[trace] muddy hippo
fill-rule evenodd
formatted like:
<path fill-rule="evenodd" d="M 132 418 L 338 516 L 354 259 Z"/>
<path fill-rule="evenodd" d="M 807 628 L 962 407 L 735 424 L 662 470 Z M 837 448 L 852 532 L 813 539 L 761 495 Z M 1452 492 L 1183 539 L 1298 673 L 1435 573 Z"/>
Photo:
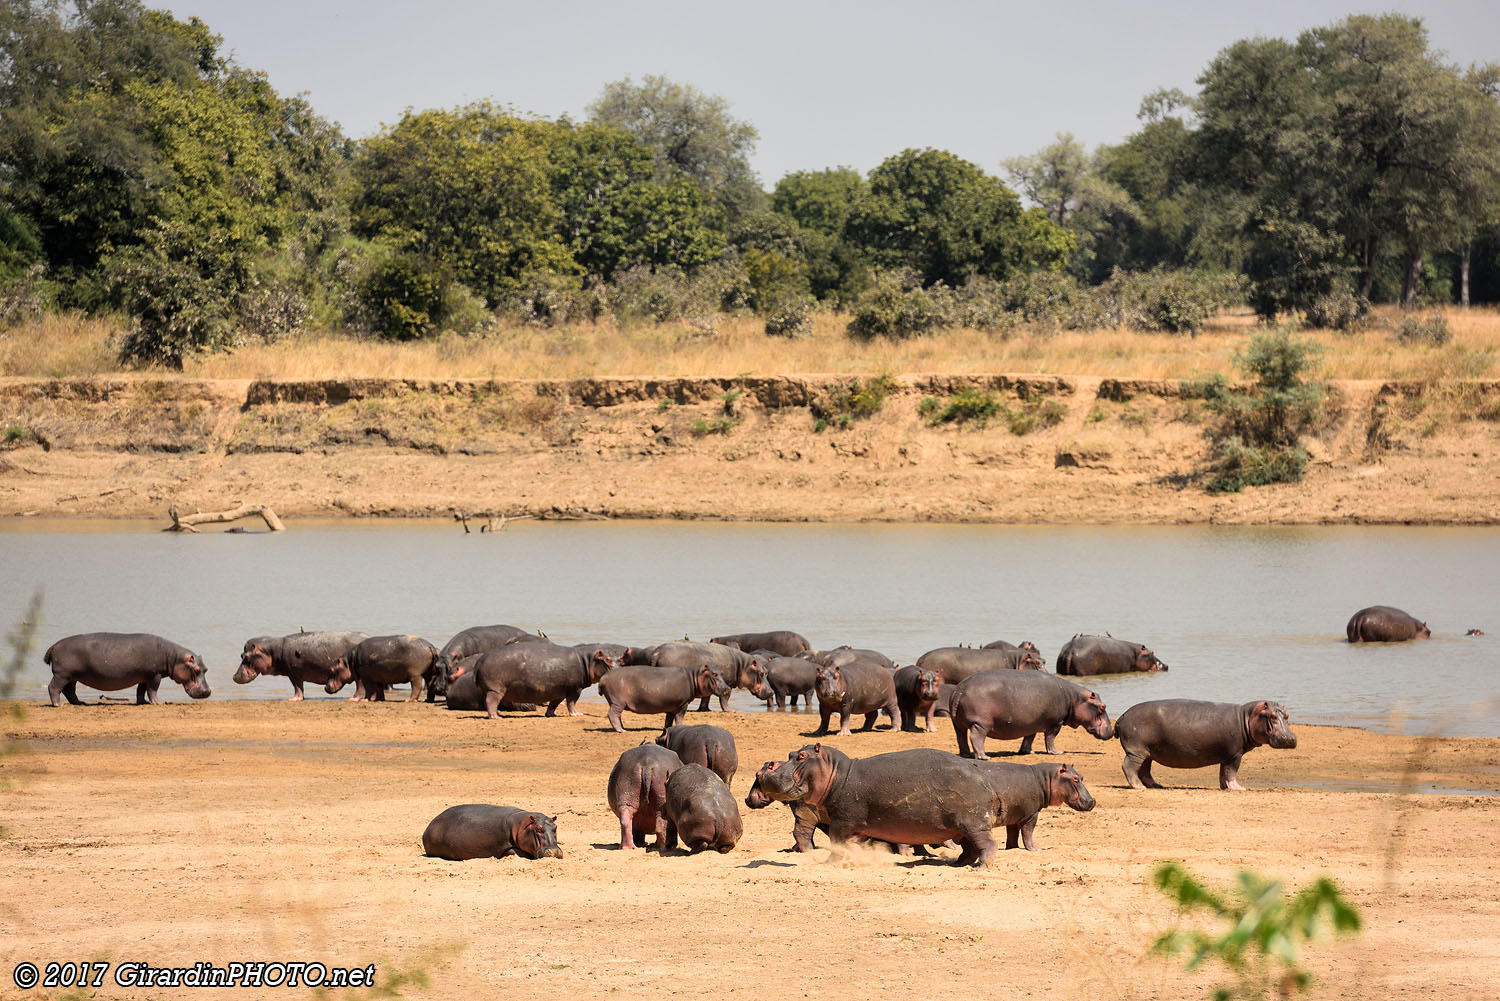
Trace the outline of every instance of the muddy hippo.
<path fill-rule="evenodd" d="M 800 634 L 792 631 L 779 630 L 777 631 L 733 634 L 711 638 L 710 643 L 729 646 L 748 652 L 767 651 L 780 656 L 793 657 L 800 653 L 812 649 L 806 638 Z"/>
<path fill-rule="evenodd" d="M 688 705 L 695 699 L 708 697 L 712 695 L 726 696 L 731 689 L 718 669 L 707 663 L 696 667 L 625 666 L 610 672 L 599 682 L 599 693 L 607 700 L 609 721 L 616 732 L 624 732 L 620 717 L 623 711 L 645 714 L 665 713 L 664 731 L 680 721 Z"/>
<path fill-rule="evenodd" d="M 135 685 L 137 704 L 159 703 L 158 688 L 164 677 L 181 685 L 192 699 L 206 699 L 212 694 L 202 659 L 193 651 L 156 635 L 96 632 L 69 636 L 51 645 L 42 657 L 54 674 L 48 686 L 49 703 L 56 708 L 62 695 L 72 705 L 84 704 L 77 694 L 78 683 L 103 691 L 117 691 Z"/>
<path fill-rule="evenodd" d="M 335 694 L 352 680 L 357 684 L 351 701 L 363 701 L 383 698 L 384 687 L 393 684 L 410 683 L 411 693 L 407 701 L 419 701 L 425 684 L 440 674 L 446 675 L 451 666 L 436 646 L 421 637 L 401 634 L 368 638 L 357 644 L 335 662 L 324 688 L 330 694 Z"/>
<path fill-rule="evenodd" d="M 556 835 L 555 818 L 513 807 L 484 804 L 468 804 L 449 807 L 431 821 L 422 835 L 424 855 L 451 860 L 464 860 L 489 857 L 500 858 L 515 854 L 528 858 L 563 857 Z"/>
<path fill-rule="evenodd" d="M 497 711 L 502 703 L 523 701 L 547 704 L 546 716 L 555 716 L 559 705 L 565 704 L 567 715 L 578 716 L 576 704 L 584 688 L 601 680 L 618 662 L 599 648 L 589 652 L 544 641 L 532 641 L 513 644 L 483 654 L 472 668 L 479 687 L 485 694 L 485 709 L 490 719 L 497 718 Z M 450 684 L 457 684 L 471 669 L 456 665 L 450 674 Z"/>
<path fill-rule="evenodd" d="M 860 661 L 877 665 L 893 673 L 897 666 L 894 661 L 879 651 L 854 648 L 846 645 L 826 651 L 805 651 L 796 655 L 821 666 L 841 666 L 845 664 Z"/>
<path fill-rule="evenodd" d="M 1022 738 L 1018 754 L 1030 754 L 1036 732 L 1044 733 L 1046 753 L 1056 753 L 1054 739 L 1064 725 L 1082 727 L 1099 740 L 1112 739 L 1114 732 L 1104 703 L 1094 693 L 1070 681 L 1044 672 L 997 670 L 974 675 L 959 684 L 954 694 L 951 714 L 960 756 L 985 759 L 985 738 L 1009 739 Z"/>
<path fill-rule="evenodd" d="M 1056 672 L 1061 675 L 1082 676 L 1135 672 L 1168 671 L 1168 666 L 1162 662 L 1144 645 L 1111 637 L 1079 634 L 1068 641 L 1060 651 L 1056 661 Z"/>
<path fill-rule="evenodd" d="M 930 733 L 933 729 L 933 715 L 942 684 L 940 676 L 934 671 L 914 665 L 898 668 L 893 677 L 900 716 L 900 726 L 903 731 L 918 732 L 916 718 L 919 714 L 925 717 L 924 730 Z"/>
<path fill-rule="evenodd" d="M 850 735 L 849 721 L 852 714 L 864 714 L 865 720 L 862 731 L 872 731 L 879 714 L 883 709 L 890 718 L 892 730 L 900 728 L 900 713 L 892 674 L 879 666 L 862 660 L 855 660 L 836 667 L 818 667 L 815 690 L 818 698 L 821 724 L 816 734 L 820 736 L 828 733 L 832 714 L 836 709 L 840 715 L 840 736 Z"/>
<path fill-rule="evenodd" d="M 768 709 L 773 696 L 778 709 L 785 709 L 788 704 L 795 709 L 799 697 L 803 697 L 805 702 L 810 705 L 816 682 L 817 665 L 799 657 L 774 657 L 766 660 L 763 666 L 756 665 L 746 669 L 746 675 L 750 683 L 747 687 L 751 694 L 766 701 Z"/>
<path fill-rule="evenodd" d="M 1037 652 L 1020 648 L 1009 650 L 986 648 L 943 647 L 928 651 L 916 660 L 917 666 L 937 673 L 940 683 L 955 684 L 974 674 L 989 670 L 1004 669 L 1021 669 L 1040 670 L 1044 666 Z"/>
<path fill-rule="evenodd" d="M 1171 768 L 1196 768 L 1219 764 L 1221 790 L 1244 791 L 1236 776 L 1244 753 L 1267 743 L 1274 748 L 1295 748 L 1297 741 L 1289 726 L 1285 708 L 1280 703 L 1264 700 L 1240 704 L 1171 699 L 1137 703 L 1119 717 L 1115 729 L 1125 751 L 1123 771 L 1131 788 L 1160 788 L 1150 772 L 1153 760 Z"/>
<path fill-rule="evenodd" d="M 1372 606 L 1354 613 L 1345 628 L 1348 643 L 1369 642 L 1398 642 L 1421 638 L 1431 638 L 1431 633 L 1426 622 L 1421 621 L 1403 610 L 1388 606 Z"/>
<path fill-rule="evenodd" d="M 751 809 L 762 809 L 778 801 L 786 803 L 794 816 L 793 850 L 800 853 L 809 851 L 814 847 L 815 831 L 828 832 L 828 816 L 825 812 L 798 799 L 773 799 L 765 790 L 778 789 L 790 796 L 795 788 L 795 753 L 785 761 L 766 761 L 756 773 L 744 802 Z"/>
<path fill-rule="evenodd" d="M 654 833 L 658 852 L 664 850 L 667 834 L 667 819 L 665 813 L 667 781 L 673 772 L 682 767 L 683 762 L 674 751 L 649 741 L 623 752 L 610 773 L 607 790 L 609 806 L 619 819 L 621 835 L 620 848 L 632 851 L 636 846 L 635 837 L 643 838 Z"/>
<path fill-rule="evenodd" d="M 510 625 L 499 624 L 488 626 L 476 626 L 465 629 L 453 636 L 442 648 L 443 653 L 456 663 L 470 656 L 491 651 L 514 643 L 541 640 L 541 636 Z"/>
<path fill-rule="evenodd" d="M 666 849 L 674 849 L 680 838 L 689 851 L 695 853 L 708 847 L 722 853 L 732 851 L 744 831 L 736 802 L 723 780 L 709 769 L 697 764 L 684 764 L 673 771 L 666 784 Z"/>
<path fill-rule="evenodd" d="M 737 751 L 733 735 L 725 729 L 710 725 L 678 725 L 669 727 L 655 739 L 655 743 L 676 753 L 683 763 L 703 765 L 720 777 L 726 785 L 731 784 L 738 767 Z"/>
<path fill-rule="evenodd" d="M 244 645 L 240 665 L 232 680 L 238 684 L 247 684 L 262 675 L 284 676 L 290 680 L 295 693 L 288 701 L 305 700 L 304 684 L 309 682 L 318 685 L 326 684 L 335 662 L 365 638 L 365 633 L 345 631 L 317 631 L 294 633 L 279 637 L 264 636 L 251 638 Z"/>
<path fill-rule="evenodd" d="M 718 644 L 709 644 L 681 641 L 661 644 L 654 649 L 651 661 L 654 666 L 691 667 L 709 664 L 717 668 L 730 688 L 748 688 L 750 680 L 745 671 L 753 663 L 759 663 L 755 657 L 737 648 Z M 719 697 L 721 711 L 728 711 L 728 692 Z M 708 698 L 700 699 L 699 711 L 708 711 Z"/>
<path fill-rule="evenodd" d="M 1020 842 L 1027 851 L 1035 850 L 1033 834 L 1040 811 L 1045 808 L 1066 805 L 1077 811 L 1084 812 L 1092 810 L 1096 804 L 1077 772 L 1070 765 L 1052 763 L 1032 765 L 1010 762 L 976 761 L 985 779 L 1000 798 L 1003 813 L 996 826 L 1004 825 L 1007 830 L 1006 849 L 1015 849 Z"/>

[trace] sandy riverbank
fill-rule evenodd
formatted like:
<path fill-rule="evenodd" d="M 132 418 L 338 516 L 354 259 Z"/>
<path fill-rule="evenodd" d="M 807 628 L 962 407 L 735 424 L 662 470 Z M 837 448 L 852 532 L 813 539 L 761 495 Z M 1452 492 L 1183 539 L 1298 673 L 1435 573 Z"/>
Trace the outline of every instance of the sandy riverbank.
<path fill-rule="evenodd" d="M 986 996 L 1176 998 L 1202 996 L 1221 970 L 1190 974 L 1145 952 L 1174 914 L 1148 882 L 1156 861 L 1173 857 L 1221 884 L 1246 865 L 1299 885 L 1324 872 L 1337 878 L 1367 919 L 1360 938 L 1314 949 L 1307 963 L 1320 977 L 1313 998 L 1492 998 L 1500 957 L 1500 807 L 1500 739 L 1407 739 L 1342 728 L 1300 726 L 1297 750 L 1252 752 L 1240 774 L 1251 793 L 1219 793 L 1214 770 L 1159 773 L 1173 789 L 1147 793 L 1123 789 L 1119 746 L 1066 730 L 1060 744 L 1099 801 L 1092 814 L 1049 809 L 1038 826 L 1039 853 L 1004 852 L 989 871 L 964 870 L 867 851 L 846 865 L 789 853 L 791 817 L 783 807 L 745 813 L 745 836 L 732 854 L 690 857 L 618 852 L 618 827 L 604 800 L 604 780 L 618 753 L 653 734 L 657 720 L 627 716 L 628 734 L 610 733 L 597 704 L 573 719 L 522 715 L 495 721 L 421 704 L 211 702 L 154 706 L 25 707 L 24 719 L 6 722 L 22 753 L 4 761 L 1 919 L 5 997 L 14 963 L 98 959 L 167 965 L 271 959 L 377 966 L 383 978 L 424 970 L 430 982 L 399 988 L 409 998 L 644 996 L 794 998 L 943 997 L 957 989 Z M 473 801 L 515 804 L 556 814 L 565 860 L 444 862 L 421 857 L 418 838 L 428 820 L 447 805 Z M 742 799 L 755 765 L 803 744 L 816 716 L 754 712 L 711 717 L 736 735 L 742 765 L 733 790 Z M 952 743 L 952 731 L 925 735 L 878 732 L 833 740 L 852 755 Z M 106 988 L 98 998 L 188 998 L 195 991 Z"/>

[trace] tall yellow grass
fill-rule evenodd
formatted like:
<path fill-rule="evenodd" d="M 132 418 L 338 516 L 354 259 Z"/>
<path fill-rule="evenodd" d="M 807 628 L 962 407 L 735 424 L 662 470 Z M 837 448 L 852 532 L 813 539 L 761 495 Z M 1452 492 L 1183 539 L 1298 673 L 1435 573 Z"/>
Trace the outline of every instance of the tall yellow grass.
<path fill-rule="evenodd" d="M 478 336 L 445 335 L 428 341 L 399 344 L 332 333 L 306 334 L 271 344 L 254 343 L 187 362 L 184 378 L 262 378 L 286 380 L 350 377 L 445 378 L 529 378 L 715 376 L 828 373 L 921 372 L 946 373 L 993 372 L 1179 379 L 1212 372 L 1234 373 L 1234 356 L 1259 328 L 1248 313 L 1219 316 L 1197 337 L 1116 330 L 995 335 L 969 330 L 951 330 L 903 341 L 855 342 L 844 335 L 845 316 L 819 315 L 809 336 L 793 340 L 766 336 L 754 317 L 725 317 L 714 334 L 675 324 L 621 327 L 609 322 L 556 329 L 500 327 Z M 1443 348 L 1400 344 L 1391 336 L 1402 315 L 1396 310 L 1382 310 L 1371 328 L 1355 334 L 1304 331 L 1323 346 L 1319 374 L 1338 379 L 1500 378 L 1500 309 L 1444 309 L 1453 337 Z M 0 333 L 0 375 L 40 377 L 90 376 L 124 371 L 113 356 L 120 330 L 108 322 L 62 315 Z"/>

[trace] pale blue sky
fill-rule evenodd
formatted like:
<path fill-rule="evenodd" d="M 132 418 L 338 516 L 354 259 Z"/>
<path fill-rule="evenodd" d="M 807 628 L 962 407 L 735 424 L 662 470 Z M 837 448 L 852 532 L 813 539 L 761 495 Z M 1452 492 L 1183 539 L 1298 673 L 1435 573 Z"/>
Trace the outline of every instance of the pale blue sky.
<path fill-rule="evenodd" d="M 1217 52 L 1237 39 L 1258 35 L 1288 38 L 1356 12 L 1382 12 L 1326 0 L 1132 3 L 1090 0 L 1068 3 L 764 0 L 753 5 L 645 0 L 564 2 L 455 0 L 343 2 L 312 0 L 145 0 L 206 21 L 241 65 L 264 71 L 281 93 L 307 92 L 315 108 L 358 138 L 398 120 L 404 108 L 446 108 L 486 98 L 552 119 L 565 113 L 579 120 L 607 81 L 655 73 L 728 99 L 733 115 L 757 126 L 761 136 L 753 163 L 768 190 L 787 172 L 846 165 L 865 171 L 904 148 L 932 146 L 953 152 L 998 175 L 1002 158 L 1036 151 L 1058 132 L 1071 132 L 1088 146 L 1117 141 L 1137 128 L 1136 113 L 1142 96 L 1162 86 L 1195 91 L 1194 78 Z M 1500 60 L 1500 4 L 1489 0 L 1408 0 L 1393 9 L 1423 18 L 1433 44 L 1458 64 Z"/>

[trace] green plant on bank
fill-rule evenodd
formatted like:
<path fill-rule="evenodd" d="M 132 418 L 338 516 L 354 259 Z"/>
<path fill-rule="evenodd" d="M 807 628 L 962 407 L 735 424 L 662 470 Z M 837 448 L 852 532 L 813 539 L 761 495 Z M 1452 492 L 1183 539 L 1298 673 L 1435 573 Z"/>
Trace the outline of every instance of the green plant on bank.
<path fill-rule="evenodd" d="M 743 394 L 743 389 L 728 390 L 719 397 L 723 410 L 724 416 L 711 420 L 699 418 L 694 420 L 689 430 L 692 436 L 699 438 L 714 434 L 726 435 L 744 420 L 738 409 L 738 402 Z"/>
<path fill-rule="evenodd" d="M 1206 912 L 1228 926 L 1219 932 L 1179 928 L 1161 934 L 1153 944 L 1153 951 L 1169 955 L 1188 953 L 1187 968 L 1194 969 L 1210 958 L 1220 960 L 1235 974 L 1233 985 L 1216 985 L 1211 995 L 1217 1001 L 1234 998 L 1260 999 L 1275 996 L 1283 999 L 1306 990 L 1314 977 L 1301 966 L 1303 944 L 1320 940 L 1327 926 L 1338 934 L 1359 932 L 1362 924 L 1358 912 L 1331 880 L 1322 876 L 1287 899 L 1282 883 L 1243 869 L 1232 892 L 1220 894 L 1201 883 L 1181 864 L 1166 861 L 1155 870 L 1153 882 L 1183 913 Z"/>
<path fill-rule="evenodd" d="M 934 397 L 924 398 L 919 405 L 919 414 L 932 426 L 950 423 L 972 423 L 982 428 L 995 419 L 1003 420 L 1012 434 L 1020 436 L 1061 423 L 1066 414 L 1066 407 L 1058 401 L 1047 398 L 1024 399 L 1018 408 L 1010 407 L 989 390 L 965 389 L 955 393 L 946 402 Z"/>
<path fill-rule="evenodd" d="M 854 421 L 869 418 L 880 412 L 888 396 L 901 389 L 901 383 L 887 373 L 865 379 L 856 379 L 847 384 L 830 388 L 827 393 L 815 398 L 810 406 L 815 422 L 815 431 L 820 432 L 831 426 L 846 430 Z"/>

